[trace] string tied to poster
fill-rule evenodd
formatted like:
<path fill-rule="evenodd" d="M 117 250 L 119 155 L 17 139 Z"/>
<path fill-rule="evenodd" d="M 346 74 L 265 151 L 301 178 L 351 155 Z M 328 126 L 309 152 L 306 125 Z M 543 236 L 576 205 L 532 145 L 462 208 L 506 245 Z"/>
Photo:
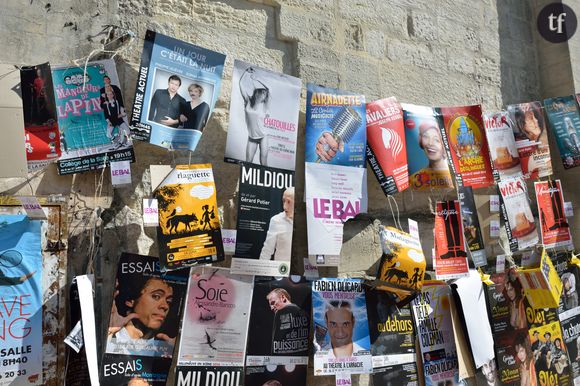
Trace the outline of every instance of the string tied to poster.
<path fill-rule="evenodd" d="M 397 201 L 396 200 L 392 195 L 388 195 L 387 197 L 393 220 L 397 228 L 402 230 L 402 227 L 400 221 L 400 212 Z M 393 201 L 395 206 L 396 212 L 396 217 L 395 219 L 395 215 L 391 201 Z"/>

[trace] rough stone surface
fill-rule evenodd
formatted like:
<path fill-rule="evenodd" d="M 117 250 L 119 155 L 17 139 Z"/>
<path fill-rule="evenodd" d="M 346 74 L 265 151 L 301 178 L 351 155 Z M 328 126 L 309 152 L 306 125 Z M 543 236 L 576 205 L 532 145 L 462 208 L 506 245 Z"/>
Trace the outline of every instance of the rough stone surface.
<path fill-rule="evenodd" d="M 127 104 L 132 103 L 143 37 L 148 28 L 227 54 L 221 96 L 198 148 L 191 156 L 191 162 L 213 162 L 218 191 L 219 209 L 224 228 L 235 228 L 238 166 L 222 163 L 228 124 L 232 65 L 235 58 L 301 77 L 303 81 L 364 93 L 368 100 L 395 95 L 402 102 L 439 106 L 482 103 L 484 111 L 496 111 L 508 104 L 568 94 L 580 88 L 580 32 L 567 44 L 553 45 L 542 40 L 535 28 L 536 14 L 548 0 L 402 0 L 384 1 L 362 0 L 94 0 L 79 2 L 75 0 L 48 1 L 4 0 L 0 22 L 3 41 L 0 62 L 22 65 L 49 61 L 54 64 L 82 63 L 92 51 L 96 58 L 107 37 L 105 25 L 116 25 L 133 31 L 138 38 L 115 56 Z M 61 194 L 69 198 L 70 234 L 69 277 L 94 269 L 97 276 L 101 326 L 105 325 L 112 292 L 117 259 L 122 251 L 155 255 L 157 251 L 155 229 L 143 228 L 141 220 L 142 198 L 151 195 L 149 165 L 187 163 L 190 154 L 168 152 L 152 145 L 135 143 L 137 162 L 132 166 L 133 187 L 112 189 L 108 170 L 73 176 L 58 176 L 53 166 L 27 180 L 0 180 L 0 190 L 5 194 Z M 369 213 L 346 223 L 341 266 L 337 269 L 323 269 L 321 274 L 353 276 L 374 272 L 380 253 L 377 231 L 380 224 L 394 225 L 398 214 L 404 228 L 408 216 L 418 220 L 425 253 L 429 257 L 432 244 L 433 217 L 430 213 L 430 200 L 456 198 L 455 191 L 419 192 L 408 191 L 395 196 L 399 214 L 394 205 L 392 211 L 373 174 L 369 170 Z M 304 140 L 301 136 L 298 145 L 297 187 L 293 271 L 301 274 L 301 260 L 307 253 L 303 180 Z M 575 189 L 579 169 L 564 171 L 559 162 L 557 148 L 552 146 L 555 175 L 563 180 L 566 199 L 579 211 L 580 190 Z M 334 385 L 331 377 L 315 378 L 310 375 L 308 385 Z M 580 242 L 580 218 L 577 214 L 572 221 L 576 243 Z M 369 376 L 352 377 L 355 384 L 369 385 Z M 580 16 L 580 0 L 571 0 L 570 4 Z M 490 258 L 501 250 L 492 244 L 489 250 Z M 304 90 L 300 123 L 304 127 Z M 480 195 L 491 194 L 493 190 L 483 190 Z"/>

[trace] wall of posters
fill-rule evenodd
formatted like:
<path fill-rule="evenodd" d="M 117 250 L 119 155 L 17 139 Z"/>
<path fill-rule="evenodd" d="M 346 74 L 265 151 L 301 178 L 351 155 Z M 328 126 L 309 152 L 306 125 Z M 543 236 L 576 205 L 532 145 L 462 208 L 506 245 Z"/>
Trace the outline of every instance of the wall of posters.
<path fill-rule="evenodd" d="M 580 110 L 574 95 L 552 98 L 544 100 L 544 105 L 551 130 L 555 137 L 559 150 L 563 166 L 567 169 L 580 165 Z"/>
<path fill-rule="evenodd" d="M 58 171 L 60 175 L 82 172 L 104 168 L 112 161 L 135 161 L 131 137 L 114 60 L 108 59 L 86 63 L 87 67 L 76 67 L 56 66 L 52 68 L 52 74 L 60 134 L 60 143 L 62 154 L 58 162 Z"/>
<path fill-rule="evenodd" d="M 508 106 L 508 111 L 513 122 L 514 134 L 519 155 L 523 174 L 525 179 L 534 179 L 551 175 L 552 171 L 550 152 L 549 148 L 546 123 L 540 102 L 531 102 Z"/>
<path fill-rule="evenodd" d="M 305 163 L 305 180 L 306 189 L 305 193 L 308 237 L 308 255 L 339 255 L 342 247 L 343 233 L 343 227 L 345 222 L 363 211 L 364 192 L 364 185 L 366 181 L 366 169 L 331 165 L 323 165 L 315 163 Z"/>
<path fill-rule="evenodd" d="M 410 176 L 409 182 L 412 189 L 422 190 L 426 190 L 434 188 L 451 188 L 454 186 L 449 167 L 449 163 L 441 134 L 442 132 L 441 125 L 438 114 L 430 107 L 402 104 L 404 112 L 405 134 L 405 140 L 407 148 L 408 167 Z"/>
<path fill-rule="evenodd" d="M 307 87 L 306 128 L 306 149 L 305 162 L 310 163 L 319 163 L 364 168 L 366 161 L 366 112 L 364 95 L 350 93 L 345 91 L 319 86 L 309 83 Z"/>
<path fill-rule="evenodd" d="M 370 350 L 370 344 L 365 297 L 361 279 L 355 279 L 324 278 L 313 282 L 312 287 L 313 316 L 314 328 L 314 376 L 344 373 L 372 373 L 372 356 Z"/>
<path fill-rule="evenodd" d="M 43 385 L 43 328 L 42 305 L 42 288 L 41 221 L 31 221 L 28 217 L 21 215 L 3 215 L 0 218 L 0 300 L 2 307 L 0 330 L 0 358 L 2 362 L 0 385 Z"/>
<path fill-rule="evenodd" d="M 527 186 L 522 178 L 515 178 L 507 181 L 500 181 L 498 185 L 501 201 L 500 206 L 505 222 L 505 226 L 510 246 L 511 251 L 522 250 L 537 244 L 538 240 L 537 231 L 532 212 L 530 207 Z"/>
<path fill-rule="evenodd" d="M 484 245 L 484 239 L 482 234 L 472 188 L 472 187 L 458 187 L 458 199 L 460 206 L 463 229 L 466 244 L 475 267 L 487 265 L 487 258 Z"/>
<path fill-rule="evenodd" d="M 191 382 L 209 369 L 213 371 L 241 372 L 244 362 L 252 290 L 254 280 L 252 276 L 231 274 L 228 269 L 205 267 L 199 267 L 191 270 L 185 310 L 181 330 L 181 335 L 177 368 L 176 385 L 198 385 Z M 232 375 L 229 380 L 238 379 Z"/>
<path fill-rule="evenodd" d="M 115 288 L 106 344 L 101 366 L 101 379 L 104 384 L 126 384 L 133 379 L 141 379 L 152 385 L 165 385 L 170 367 L 182 309 L 187 283 L 187 269 L 166 274 L 161 273 L 158 259 L 154 257 L 123 253 L 119 260 Z"/>
<path fill-rule="evenodd" d="M 158 201 L 159 221 L 158 233 L 161 267 L 172 269 L 204 263 L 220 261 L 224 259 L 223 245 L 217 207 L 216 191 L 211 164 L 198 164 L 196 165 L 177 165 L 163 181 L 154 193 Z"/>
<path fill-rule="evenodd" d="M 408 305 L 399 309 L 387 292 L 370 289 L 365 292 L 366 299 L 371 343 L 371 351 L 373 358 L 373 383 L 380 385 L 386 384 L 399 385 L 417 385 L 418 379 L 416 360 L 414 328 L 410 305 Z"/>
<path fill-rule="evenodd" d="M 240 169 L 240 181 L 239 186 L 236 244 L 234 256 L 232 263 L 232 272 L 259 275 L 287 276 L 290 272 L 294 211 L 294 172 L 243 163 Z"/>
<path fill-rule="evenodd" d="M 521 177 L 522 173 L 519 155 L 514 136 L 513 122 L 506 110 L 496 113 L 484 115 L 485 132 L 489 146 L 491 160 L 496 181 L 504 180 L 513 177 Z"/>
<path fill-rule="evenodd" d="M 458 363 L 450 312 L 451 292 L 449 287 L 446 283 L 437 281 L 426 281 L 423 286 L 422 293 L 412 301 L 411 305 L 423 361 L 423 370 L 426 386 L 435 386 L 450 381 L 455 385 L 458 381 Z"/>
<path fill-rule="evenodd" d="M 391 97 L 367 103 L 366 107 L 367 141 L 366 153 L 368 162 L 385 194 L 390 195 L 403 191 L 409 186 L 409 180 L 405 132 L 402 107 L 395 98 Z"/>
<path fill-rule="evenodd" d="M 435 255 L 434 266 L 437 279 L 445 280 L 450 279 L 468 276 L 468 266 L 467 253 L 465 249 L 464 233 L 459 204 L 459 201 L 437 201 L 436 206 L 435 229 Z"/>
<path fill-rule="evenodd" d="M 172 150 L 195 150 L 220 93 L 221 80 L 225 59 L 225 55 L 172 38 L 153 31 L 147 30 L 142 54 L 131 119 L 132 134 L 134 138 Z"/>
<path fill-rule="evenodd" d="M 443 139 L 448 156 L 451 161 L 450 165 L 459 186 L 470 186 L 474 188 L 480 188 L 489 186 L 493 184 L 493 176 L 489 158 L 489 150 L 483 124 L 481 105 L 453 107 L 444 107 L 440 108 L 444 124 Z"/>
<path fill-rule="evenodd" d="M 291 276 L 287 278 L 256 277 L 254 287 L 248 335 L 246 366 L 283 365 L 304 365 L 308 364 L 310 321 L 312 303 L 310 282 L 298 276 Z"/>
<path fill-rule="evenodd" d="M 26 142 L 26 153 L 29 171 L 33 171 L 45 166 L 50 162 L 59 158 L 61 154 L 60 137 L 58 125 L 51 69 L 49 62 L 35 66 L 25 67 L 20 68 L 21 86 Z"/>
<path fill-rule="evenodd" d="M 570 229 L 564 210 L 564 201 L 562 188 L 560 180 L 550 180 L 546 181 L 536 182 L 534 184 L 540 220 L 540 227 L 542 239 L 542 243 L 545 248 L 564 247 L 573 247 Z"/>
<path fill-rule="evenodd" d="M 234 60 L 228 132 L 225 153 L 225 162 L 241 162 L 252 163 L 264 166 L 289 170 L 295 170 L 296 150 L 301 87 L 301 80 L 291 76 L 275 72 L 238 60 Z"/>

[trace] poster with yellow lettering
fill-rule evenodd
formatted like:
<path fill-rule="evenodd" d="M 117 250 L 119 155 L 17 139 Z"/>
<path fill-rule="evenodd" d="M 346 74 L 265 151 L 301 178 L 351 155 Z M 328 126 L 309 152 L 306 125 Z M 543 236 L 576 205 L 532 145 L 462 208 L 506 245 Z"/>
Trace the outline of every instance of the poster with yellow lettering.
<path fill-rule="evenodd" d="M 165 179 L 157 189 L 154 194 L 158 201 L 159 219 L 158 233 L 160 260 L 162 267 L 166 269 L 177 269 L 202 263 L 210 263 L 224 260 L 224 254 L 219 219 L 217 209 L 216 191 L 211 164 L 197 164 L 195 165 L 178 165 Z"/>

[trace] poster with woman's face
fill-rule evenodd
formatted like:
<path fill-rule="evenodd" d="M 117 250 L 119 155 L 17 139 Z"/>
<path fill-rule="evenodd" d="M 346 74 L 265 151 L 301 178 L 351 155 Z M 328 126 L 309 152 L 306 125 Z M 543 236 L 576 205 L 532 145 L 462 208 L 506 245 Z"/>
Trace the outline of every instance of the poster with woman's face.
<path fill-rule="evenodd" d="M 226 162 L 241 162 L 252 163 L 264 166 L 291 170 L 295 170 L 296 146 L 297 140 L 301 85 L 301 80 L 291 76 L 261 68 L 235 59 L 232 80 L 232 87 L 228 133 L 224 158 Z"/>
<path fill-rule="evenodd" d="M 119 260 L 109 324 L 105 353 L 103 360 L 102 375 L 107 384 L 126 384 L 132 379 L 142 379 L 150 384 L 165 384 L 178 331 L 182 305 L 187 284 L 188 272 L 184 270 L 161 274 L 158 258 L 124 253 Z"/>
<path fill-rule="evenodd" d="M 412 189 L 421 190 L 443 188 L 450 188 L 454 187 L 452 179 L 441 133 L 441 125 L 435 110 L 431 107 L 402 104 L 404 112 L 405 134 L 405 139 L 407 147 L 407 157 L 409 165 L 409 183 Z"/>

